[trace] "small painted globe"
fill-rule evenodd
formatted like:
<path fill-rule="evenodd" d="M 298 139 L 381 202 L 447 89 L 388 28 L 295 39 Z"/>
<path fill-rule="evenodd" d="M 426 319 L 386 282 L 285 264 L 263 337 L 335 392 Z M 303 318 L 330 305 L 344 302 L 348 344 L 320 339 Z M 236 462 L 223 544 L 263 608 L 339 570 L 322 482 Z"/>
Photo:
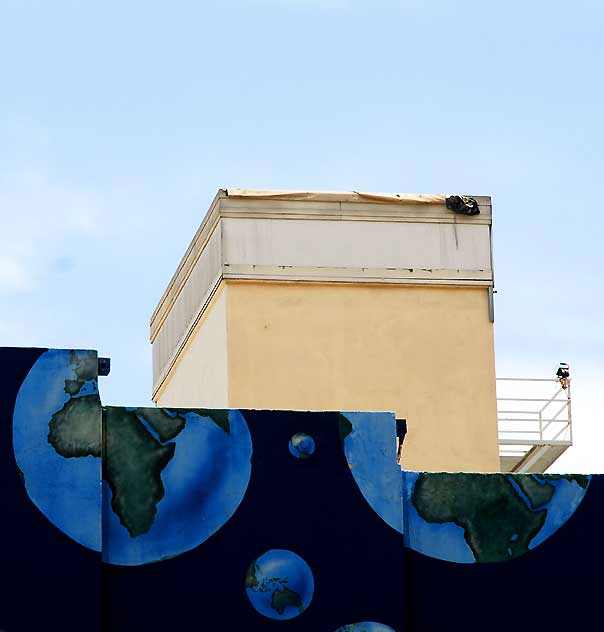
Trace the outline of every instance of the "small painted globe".
<path fill-rule="evenodd" d="M 336 632 L 395 632 L 392 628 L 386 625 L 374 622 L 362 622 L 358 623 L 347 625 L 337 629 Z"/>
<path fill-rule="evenodd" d="M 283 620 L 291 619 L 300 615 L 307 609 L 311 602 L 314 590 L 314 579 L 312 571 L 306 562 L 299 556 L 291 551 L 280 549 L 273 549 L 264 553 L 251 563 L 246 574 L 245 585 L 247 595 L 252 605 L 259 614 L 272 619 Z"/>
<path fill-rule="evenodd" d="M 295 457 L 299 459 L 307 459 L 315 452 L 315 443 L 313 438 L 309 435 L 305 433 L 296 433 L 290 438 L 289 447 L 290 453 Z"/>

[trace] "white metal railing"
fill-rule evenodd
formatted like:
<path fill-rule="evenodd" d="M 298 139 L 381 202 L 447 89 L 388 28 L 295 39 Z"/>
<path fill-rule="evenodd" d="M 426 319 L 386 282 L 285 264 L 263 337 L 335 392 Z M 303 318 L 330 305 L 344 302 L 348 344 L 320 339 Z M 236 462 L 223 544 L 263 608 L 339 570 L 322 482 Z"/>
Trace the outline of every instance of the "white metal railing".
<path fill-rule="evenodd" d="M 497 378 L 497 409 L 500 457 L 517 458 L 519 462 L 534 446 L 555 446 L 566 447 L 572 444 L 572 427 L 571 386 L 569 378 L 564 389 L 559 379 L 521 378 Z"/>

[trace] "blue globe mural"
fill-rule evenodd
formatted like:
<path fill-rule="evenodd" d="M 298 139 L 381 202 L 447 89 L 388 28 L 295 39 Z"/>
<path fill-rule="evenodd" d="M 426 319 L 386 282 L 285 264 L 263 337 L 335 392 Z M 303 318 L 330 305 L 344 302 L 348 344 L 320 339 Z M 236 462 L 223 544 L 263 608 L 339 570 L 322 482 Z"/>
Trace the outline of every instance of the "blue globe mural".
<path fill-rule="evenodd" d="M 273 619 L 284 620 L 291 619 L 303 613 L 308 607 L 312 599 L 314 590 L 314 579 L 313 574 L 307 563 L 299 556 L 291 551 L 280 549 L 273 549 L 264 553 L 251 563 L 246 575 L 245 582 L 246 593 L 252 605 L 261 615 Z"/>
<path fill-rule="evenodd" d="M 97 356 L 94 352 L 50 350 L 38 359 L 20 389 L 13 419 L 13 445 L 18 466 L 22 472 L 28 495 L 45 516 L 63 532 L 84 546 L 103 553 L 104 562 L 122 565 L 136 565 L 159 561 L 183 553 L 199 545 L 224 525 L 237 509 L 246 491 L 251 472 L 252 441 L 247 424 L 239 411 L 106 407 L 104 427 L 104 471 L 101 488 L 101 408 L 96 379 Z M 103 537 L 101 533 L 101 517 L 103 510 Z"/>
<path fill-rule="evenodd" d="M 235 512 L 246 492 L 251 472 L 252 443 L 247 424 L 238 410 L 225 411 L 222 420 L 216 417 L 217 411 L 195 412 L 165 409 L 126 409 L 108 408 L 106 433 L 108 445 L 103 486 L 105 513 L 103 559 L 112 564 L 137 565 L 169 558 L 198 546 L 224 525 Z M 133 429 L 144 430 L 156 440 L 143 451 L 141 444 L 123 435 L 124 420 L 134 418 L 140 423 L 129 421 Z M 156 419 L 157 411 L 172 418 L 175 429 L 163 432 L 158 422 L 168 425 L 170 421 Z M 134 458 L 143 465 L 140 472 L 125 477 L 124 473 Z M 149 467 L 149 456 L 156 459 L 156 467 Z M 165 441 L 177 431 L 175 441 Z M 116 435 L 113 446 L 110 439 L 115 431 Z M 117 485 L 121 480 L 123 492 Z"/>
<path fill-rule="evenodd" d="M 400 468 L 397 463 L 396 448 L 396 428 L 394 415 L 390 413 L 345 412 L 340 414 L 340 435 L 348 465 L 355 481 L 368 504 L 389 526 L 401 533 L 403 529 Z"/>
<path fill-rule="evenodd" d="M 585 496 L 591 477 L 586 475 L 520 474 L 421 473 L 404 471 L 405 523 L 408 527 L 405 537 L 405 546 L 431 557 L 457 563 L 496 562 L 512 559 L 528 553 L 549 538 L 570 519 Z"/>
<path fill-rule="evenodd" d="M 17 464 L 22 473 L 28 495 L 41 512 L 59 529 L 82 545 L 96 551 L 101 551 L 102 542 L 101 525 L 101 407 L 97 385 L 97 353 L 85 351 L 50 350 L 41 355 L 30 371 L 19 390 L 13 417 L 13 446 Z M 72 458 L 58 452 L 49 440 L 55 415 L 63 410 L 69 431 L 83 419 L 86 425 L 86 440 L 81 442 L 81 457 Z"/>
<path fill-rule="evenodd" d="M 296 433 L 291 437 L 289 444 L 289 452 L 295 457 L 299 459 L 307 459 L 315 452 L 315 443 L 313 438 L 309 435 L 305 433 Z"/>

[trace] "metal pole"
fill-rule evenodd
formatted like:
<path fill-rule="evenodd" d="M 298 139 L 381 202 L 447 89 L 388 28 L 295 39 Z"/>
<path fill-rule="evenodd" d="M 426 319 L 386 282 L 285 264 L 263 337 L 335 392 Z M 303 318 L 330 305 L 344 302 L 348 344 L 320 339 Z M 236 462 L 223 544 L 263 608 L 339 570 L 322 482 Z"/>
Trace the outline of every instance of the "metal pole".
<path fill-rule="evenodd" d="M 572 417 L 571 406 L 571 380 L 569 377 L 567 389 L 568 409 L 568 420 L 570 440 L 571 444 L 573 443 Z"/>

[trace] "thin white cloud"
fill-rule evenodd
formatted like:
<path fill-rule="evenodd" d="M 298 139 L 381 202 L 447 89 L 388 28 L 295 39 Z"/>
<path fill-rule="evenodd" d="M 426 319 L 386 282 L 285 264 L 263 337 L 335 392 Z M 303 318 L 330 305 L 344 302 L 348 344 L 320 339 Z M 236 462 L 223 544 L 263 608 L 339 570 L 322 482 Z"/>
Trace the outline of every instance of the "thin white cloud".
<path fill-rule="evenodd" d="M 24 263 L 17 258 L 6 255 L 0 255 L 0 290 L 20 292 L 29 290 L 32 288 L 30 276 L 27 271 Z"/>

